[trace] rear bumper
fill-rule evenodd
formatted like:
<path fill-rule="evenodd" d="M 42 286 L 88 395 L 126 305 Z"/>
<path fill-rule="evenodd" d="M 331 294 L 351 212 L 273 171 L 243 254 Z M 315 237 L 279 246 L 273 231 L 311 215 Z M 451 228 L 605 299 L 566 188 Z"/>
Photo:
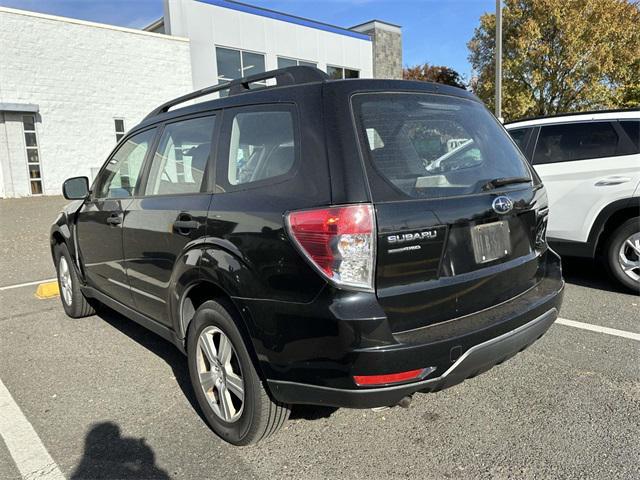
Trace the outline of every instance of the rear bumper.
<path fill-rule="evenodd" d="M 375 295 L 370 293 L 326 290 L 308 304 L 298 304 L 241 299 L 235 299 L 245 318 L 262 375 L 275 399 L 288 403 L 300 403 L 359 408 L 393 405 L 407 395 L 418 391 L 427 392 L 444 389 L 485 371 L 522 350 L 538 339 L 554 321 L 560 308 L 564 288 L 559 257 L 548 249 L 539 259 L 539 281 L 531 288 L 504 302 L 464 316 L 402 332 L 391 332 L 388 320 Z M 431 372 L 421 380 L 399 385 L 371 387 L 358 387 L 353 380 L 353 375 L 380 375 L 416 370 L 427 369 Z"/>
<path fill-rule="evenodd" d="M 447 370 L 440 376 L 408 384 L 379 388 L 359 389 L 340 389 L 292 382 L 268 380 L 268 384 L 274 397 L 283 402 L 313 404 L 355 408 L 369 408 L 387 405 L 394 405 L 406 396 L 418 392 L 432 392 L 448 388 L 486 371 L 523 350 L 540 338 L 557 318 L 557 310 L 553 308 L 543 314 L 514 330 L 476 345 L 468 350 Z"/>

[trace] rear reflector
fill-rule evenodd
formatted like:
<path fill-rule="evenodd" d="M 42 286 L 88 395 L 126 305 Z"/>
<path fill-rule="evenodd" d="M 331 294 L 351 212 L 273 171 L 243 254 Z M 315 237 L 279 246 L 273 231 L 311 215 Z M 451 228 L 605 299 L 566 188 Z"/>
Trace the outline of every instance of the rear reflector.
<path fill-rule="evenodd" d="M 397 373 L 380 375 L 375 375 L 353 376 L 355 383 L 359 386 L 384 385 L 404 382 L 421 378 L 426 369 L 422 368 L 420 369 Z"/>
<path fill-rule="evenodd" d="M 373 207 L 369 204 L 358 204 L 327 208 L 290 212 L 286 218 L 289 234 L 296 245 L 315 268 L 324 276 L 339 286 L 354 287 L 373 290 L 373 276 L 375 261 L 375 223 Z"/>

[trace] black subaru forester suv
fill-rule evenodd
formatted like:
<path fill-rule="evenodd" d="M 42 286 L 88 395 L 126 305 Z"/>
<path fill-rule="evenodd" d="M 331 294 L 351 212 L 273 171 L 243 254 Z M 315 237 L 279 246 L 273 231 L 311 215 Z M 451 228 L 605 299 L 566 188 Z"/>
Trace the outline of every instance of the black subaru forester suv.
<path fill-rule="evenodd" d="M 50 235 L 63 306 L 69 317 L 90 316 L 98 303 L 115 309 L 170 341 L 186 354 L 196 398 L 215 433 L 237 446 L 256 442 L 275 432 L 287 419 L 292 403 L 362 408 L 407 404 L 414 393 L 439 391 L 485 371 L 526 348 L 542 336 L 556 318 L 564 290 L 559 257 L 546 245 L 547 201 L 544 187 L 503 128 L 476 97 L 462 89 L 426 83 L 384 80 L 330 80 L 320 70 L 293 66 L 187 94 L 156 109 L 117 144 L 90 188 L 86 176 L 66 180 L 62 191 L 72 202 L 56 220 Z M 218 91 L 220 98 L 171 110 L 177 105 Z"/>

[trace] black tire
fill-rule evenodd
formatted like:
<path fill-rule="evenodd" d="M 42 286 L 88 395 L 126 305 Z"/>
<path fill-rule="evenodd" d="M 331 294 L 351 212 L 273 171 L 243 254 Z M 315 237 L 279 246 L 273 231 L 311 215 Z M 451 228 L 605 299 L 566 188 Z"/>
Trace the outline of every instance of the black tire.
<path fill-rule="evenodd" d="M 59 244 L 54 247 L 54 256 L 61 301 L 66 314 L 72 318 L 83 318 L 95 314 L 95 310 L 80 290 L 80 282 L 75 264 L 65 244 Z M 61 269 L 63 258 L 68 270 L 70 282 L 70 302 L 68 301 L 63 289 L 63 281 L 61 273 Z"/>
<path fill-rule="evenodd" d="M 636 217 L 626 221 L 615 230 L 608 239 L 606 245 L 604 253 L 605 255 L 605 260 L 608 270 L 612 277 L 627 288 L 640 295 L 640 282 L 635 280 L 625 273 L 621 265 L 619 258 L 621 248 L 628 238 L 635 234 L 640 234 L 640 217 Z M 635 255 L 635 259 L 639 258 L 636 253 L 629 251 L 629 255 Z M 640 273 L 637 269 L 633 271 Z"/>
<path fill-rule="evenodd" d="M 208 423 L 214 432 L 223 439 L 232 444 L 242 446 L 256 443 L 268 437 L 280 429 L 290 415 L 290 406 L 279 403 L 271 399 L 258 374 L 237 323 L 235 310 L 227 301 L 206 301 L 198 308 L 190 325 L 187 337 L 187 345 L 188 363 L 191 382 L 200 407 Z M 198 362 L 202 362 L 205 354 L 198 343 L 206 328 L 208 332 L 220 330 L 227 337 L 233 347 L 231 355 L 238 360 L 235 368 L 239 368 L 244 387 L 244 396 L 242 407 L 237 409 L 238 418 L 230 422 L 225 421 L 214 409 L 209 400 L 219 399 L 219 390 L 209 389 L 207 395 L 200 379 L 200 374 L 198 370 Z"/>

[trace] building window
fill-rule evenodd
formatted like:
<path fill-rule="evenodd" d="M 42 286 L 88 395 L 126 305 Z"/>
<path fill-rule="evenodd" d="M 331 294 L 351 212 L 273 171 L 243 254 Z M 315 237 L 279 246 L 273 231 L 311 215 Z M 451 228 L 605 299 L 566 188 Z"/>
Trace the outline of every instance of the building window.
<path fill-rule="evenodd" d="M 225 83 L 232 80 L 260 73 L 265 72 L 265 59 L 263 54 L 220 47 L 216 47 L 216 58 L 218 74 L 218 83 Z M 266 85 L 264 81 L 255 83 Z"/>
<path fill-rule="evenodd" d="M 317 63 L 283 57 L 278 57 L 278 69 L 285 68 L 296 66 L 305 66 L 317 68 Z"/>
<path fill-rule="evenodd" d="M 357 70 L 347 68 L 327 65 L 327 73 L 331 79 L 342 79 L 359 78 L 359 71 Z"/>
<path fill-rule="evenodd" d="M 36 130 L 36 120 L 35 115 L 25 115 L 22 117 L 27 159 L 27 163 L 29 178 L 31 194 L 35 195 L 39 195 L 43 193 L 41 169 Z"/>
<path fill-rule="evenodd" d="M 114 120 L 115 134 L 117 143 L 118 142 L 122 139 L 125 133 L 125 128 L 124 119 L 115 118 Z"/>

